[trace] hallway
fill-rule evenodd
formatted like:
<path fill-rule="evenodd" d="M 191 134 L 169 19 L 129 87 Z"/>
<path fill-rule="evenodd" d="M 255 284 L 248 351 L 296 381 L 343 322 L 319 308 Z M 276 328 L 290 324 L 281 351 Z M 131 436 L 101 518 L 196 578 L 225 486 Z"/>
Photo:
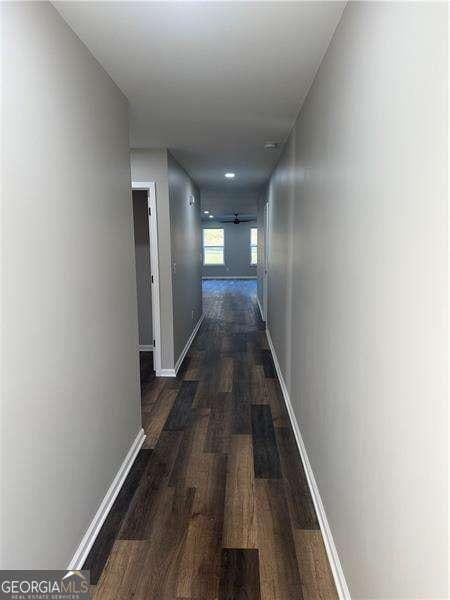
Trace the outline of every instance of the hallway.
<path fill-rule="evenodd" d="M 17 600 L 11 571 L 43 586 L 88 580 L 96 600 L 378 600 L 449 599 L 449 527 L 448 276 L 448 78 L 449 2 L 294 1 L 90 2 L 2 2 L 3 200 L 2 408 L 0 588 L 6 599 Z M 24 370 L 24 348 L 34 352 Z"/>
<path fill-rule="evenodd" d="M 248 599 L 281 600 L 335 598 L 336 594 L 308 486 L 284 404 L 256 301 L 256 282 L 248 280 L 212 281 L 203 283 L 205 319 L 176 379 L 156 378 L 147 389 L 142 400 L 143 425 L 147 435 L 146 441 L 84 566 L 90 568 L 97 599 L 142 598 L 155 600 L 194 599 Z"/>

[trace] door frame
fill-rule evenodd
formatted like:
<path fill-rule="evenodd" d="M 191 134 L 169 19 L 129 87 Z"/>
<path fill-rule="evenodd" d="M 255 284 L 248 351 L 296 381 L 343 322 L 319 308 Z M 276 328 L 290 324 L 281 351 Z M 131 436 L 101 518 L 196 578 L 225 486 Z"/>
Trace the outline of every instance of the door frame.
<path fill-rule="evenodd" d="M 153 342 L 153 355 L 154 369 L 157 376 L 161 372 L 161 336 L 160 313 L 160 297 L 159 274 L 158 243 L 157 208 L 156 187 L 155 182 L 148 182 L 132 181 L 132 191 L 142 190 L 147 192 L 148 228 L 149 230 L 151 282 L 152 324 Z"/>
<path fill-rule="evenodd" d="M 267 201 L 264 205 L 263 213 L 264 239 L 264 243 L 263 286 L 263 318 L 265 322 L 267 322 L 268 306 L 268 287 L 269 265 L 269 202 Z"/>

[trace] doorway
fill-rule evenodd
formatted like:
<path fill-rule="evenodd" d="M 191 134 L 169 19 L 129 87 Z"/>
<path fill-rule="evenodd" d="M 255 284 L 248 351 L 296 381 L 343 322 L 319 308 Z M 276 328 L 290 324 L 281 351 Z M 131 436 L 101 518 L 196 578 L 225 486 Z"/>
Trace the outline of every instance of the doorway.
<path fill-rule="evenodd" d="M 264 204 L 263 222 L 264 236 L 262 273 L 263 275 L 262 279 L 263 285 L 263 312 L 262 316 L 264 321 L 267 322 L 268 302 L 268 279 L 269 257 L 269 209 L 268 202 Z"/>
<path fill-rule="evenodd" d="M 139 351 L 141 378 L 141 389 L 145 388 L 156 372 L 157 376 L 161 369 L 160 313 L 159 292 L 158 243 L 155 184 L 151 182 L 132 182 L 132 195 L 134 230 L 136 273 L 136 282 L 138 309 Z"/>

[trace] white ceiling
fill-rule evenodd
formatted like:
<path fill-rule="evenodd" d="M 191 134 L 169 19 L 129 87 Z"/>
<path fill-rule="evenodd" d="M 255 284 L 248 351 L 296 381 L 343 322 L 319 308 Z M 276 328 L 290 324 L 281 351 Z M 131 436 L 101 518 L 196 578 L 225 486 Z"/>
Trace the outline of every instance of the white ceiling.
<path fill-rule="evenodd" d="M 116 2 L 91 1 L 87 2 L 54 2 L 55 7 L 106 70 L 130 101 L 130 146 L 138 148 L 168 148 L 203 189 L 234 190 L 259 186 L 266 181 L 281 151 L 264 151 L 264 142 L 270 140 L 283 142 L 288 135 L 341 15 L 345 2 L 197 2 Z M 236 173 L 234 181 L 224 180 L 224 172 L 230 170 Z"/>

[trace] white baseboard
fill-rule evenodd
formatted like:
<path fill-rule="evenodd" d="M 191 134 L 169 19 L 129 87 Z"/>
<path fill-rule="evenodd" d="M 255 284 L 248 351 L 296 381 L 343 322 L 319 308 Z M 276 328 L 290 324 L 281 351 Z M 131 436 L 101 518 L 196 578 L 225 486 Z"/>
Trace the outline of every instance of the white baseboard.
<path fill-rule="evenodd" d="M 326 515 L 324 507 L 317 484 L 294 412 L 273 344 L 269 331 L 266 329 L 267 337 L 282 391 L 304 468 L 318 519 L 328 558 L 337 590 L 340 600 L 351 600 L 349 589 L 344 574 Z"/>
<path fill-rule="evenodd" d="M 262 321 L 265 322 L 264 316 L 263 313 L 261 306 L 260 301 L 258 296 L 256 296 L 257 300 L 257 302 L 259 309 Z"/>
<path fill-rule="evenodd" d="M 183 361 L 185 356 L 189 349 L 204 319 L 205 315 L 204 312 L 199 319 L 184 347 L 175 365 L 175 375 L 176 375 Z"/>
<path fill-rule="evenodd" d="M 175 369 L 161 369 L 158 371 L 156 371 L 156 376 L 161 377 L 176 377 L 176 373 Z"/>
<path fill-rule="evenodd" d="M 175 369 L 161 369 L 155 373 L 160 377 L 176 377 L 176 376 L 181 365 L 200 327 L 205 315 L 203 313 L 195 326 L 180 355 L 175 365 Z"/>
<path fill-rule="evenodd" d="M 139 345 L 138 348 L 139 351 L 152 351 L 152 353 L 154 349 L 153 345 Z"/>
<path fill-rule="evenodd" d="M 81 570 L 83 565 L 96 538 L 119 492 L 136 457 L 144 441 L 146 436 L 143 429 L 140 429 L 131 445 L 125 458 L 105 495 L 80 543 L 75 552 L 66 570 Z"/>
<path fill-rule="evenodd" d="M 255 276 L 203 276 L 202 279 L 211 280 L 222 279 L 226 279 L 230 280 L 235 279 L 247 279 L 254 280 L 258 278 Z"/>

